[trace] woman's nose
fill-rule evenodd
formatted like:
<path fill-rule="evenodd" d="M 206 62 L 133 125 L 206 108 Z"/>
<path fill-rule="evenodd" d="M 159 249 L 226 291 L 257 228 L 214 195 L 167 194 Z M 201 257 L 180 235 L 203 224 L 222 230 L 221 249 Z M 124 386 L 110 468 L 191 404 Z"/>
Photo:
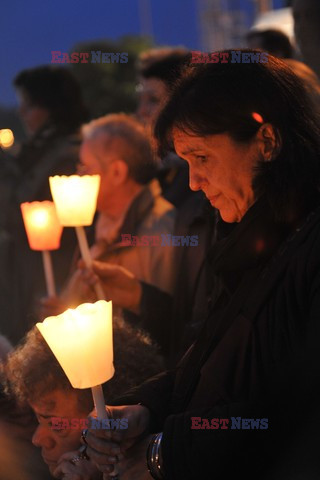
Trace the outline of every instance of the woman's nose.
<path fill-rule="evenodd" d="M 43 447 L 47 449 L 50 449 L 54 447 L 55 443 L 55 441 L 50 431 L 46 428 L 40 425 L 39 424 L 32 438 L 32 443 L 37 447 Z"/>
<path fill-rule="evenodd" d="M 198 173 L 194 168 L 189 166 L 189 183 L 190 189 L 194 191 L 198 191 L 202 189 L 203 185 L 205 184 L 205 180 L 203 176 Z"/>

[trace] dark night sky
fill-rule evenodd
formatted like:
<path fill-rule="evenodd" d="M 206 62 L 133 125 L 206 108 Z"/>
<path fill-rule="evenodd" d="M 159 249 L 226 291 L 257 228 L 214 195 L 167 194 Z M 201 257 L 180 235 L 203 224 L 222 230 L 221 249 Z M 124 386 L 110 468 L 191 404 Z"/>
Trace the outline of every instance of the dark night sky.
<path fill-rule="evenodd" d="M 106 38 L 115 39 L 123 35 L 141 33 L 141 28 L 139 12 L 139 0 L 8 0 L 2 2 L 0 21 L 0 63 L 1 67 L 0 76 L 0 105 L 15 105 L 15 95 L 11 83 L 14 76 L 22 69 L 42 64 L 50 63 L 52 50 L 69 51 L 75 43 L 81 41 Z M 196 9 L 197 0 L 148 0 L 152 6 L 153 31 L 155 43 L 159 45 L 184 45 L 192 49 L 201 49 L 198 15 Z M 228 0 L 230 5 L 235 5 L 251 10 L 253 0 Z M 284 0 L 273 0 L 274 7 L 279 7 L 284 4 Z"/>
<path fill-rule="evenodd" d="M 138 0 L 10 0 L 2 3 L 0 22 L 0 36 L 1 40 L 0 59 L 1 64 L 0 81 L 0 105 L 11 105 L 15 103 L 15 97 L 11 82 L 16 73 L 25 68 L 41 64 L 50 63 L 52 50 L 68 51 L 76 42 L 91 39 L 109 38 L 114 39 L 127 34 L 141 34 L 141 28 L 139 15 Z M 149 0 L 152 5 L 153 28 L 156 44 L 183 45 L 194 49 L 199 48 L 195 0 Z"/>

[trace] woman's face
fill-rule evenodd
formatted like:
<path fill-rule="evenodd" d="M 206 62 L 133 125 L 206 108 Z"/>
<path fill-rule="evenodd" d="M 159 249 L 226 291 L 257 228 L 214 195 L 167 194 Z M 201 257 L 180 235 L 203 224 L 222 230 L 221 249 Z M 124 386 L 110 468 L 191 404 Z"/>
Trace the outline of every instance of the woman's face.
<path fill-rule="evenodd" d="M 174 145 L 177 154 L 189 163 L 189 183 L 192 190 L 196 191 L 201 189 L 205 194 L 213 206 L 219 210 L 223 220 L 230 223 L 239 222 L 249 208 L 255 201 L 252 183 L 255 168 L 262 156 L 262 145 L 256 137 L 251 141 L 246 143 L 239 143 L 234 141 L 229 134 L 218 134 L 201 137 L 189 135 L 175 128 L 173 134 Z"/>
<path fill-rule="evenodd" d="M 149 125 L 154 122 L 158 115 L 161 109 L 161 107 L 168 95 L 168 89 L 165 83 L 157 78 L 142 78 L 140 81 L 139 98 L 139 102 L 136 114 L 139 120 L 145 125 Z"/>
<path fill-rule="evenodd" d="M 22 89 L 17 90 L 17 94 L 19 105 L 19 112 L 21 119 L 28 134 L 33 135 L 42 128 L 49 119 L 49 111 L 42 107 L 33 104 L 27 92 Z"/>
<path fill-rule="evenodd" d="M 52 425 L 52 418 L 56 418 L 71 421 L 71 419 L 86 419 L 79 407 L 77 396 L 73 391 L 67 392 L 58 389 L 30 404 L 37 417 L 39 424 L 32 438 L 32 442 L 35 446 L 40 447 L 43 459 L 52 473 L 55 469 L 61 456 L 68 452 L 77 450 L 80 445 L 81 427 L 75 428 L 64 428 L 60 429 L 56 428 Z"/>

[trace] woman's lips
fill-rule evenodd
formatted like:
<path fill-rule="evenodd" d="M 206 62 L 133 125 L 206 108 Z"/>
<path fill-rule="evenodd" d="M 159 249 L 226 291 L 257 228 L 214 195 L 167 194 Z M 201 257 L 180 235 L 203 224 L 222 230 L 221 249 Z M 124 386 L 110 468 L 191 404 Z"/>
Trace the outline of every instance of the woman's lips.
<path fill-rule="evenodd" d="M 214 206 L 217 200 L 220 196 L 220 194 L 217 195 L 208 197 L 209 200 L 212 205 Z"/>

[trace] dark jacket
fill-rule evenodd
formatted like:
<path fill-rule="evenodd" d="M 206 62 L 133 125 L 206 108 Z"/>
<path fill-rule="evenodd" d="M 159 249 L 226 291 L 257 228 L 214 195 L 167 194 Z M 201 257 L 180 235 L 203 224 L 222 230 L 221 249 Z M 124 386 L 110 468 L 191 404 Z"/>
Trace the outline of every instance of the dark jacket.
<path fill-rule="evenodd" d="M 197 245 L 175 247 L 176 280 L 172 296 L 147 283 L 142 282 L 142 295 L 139 317 L 126 312 L 126 318 L 134 324 L 138 324 L 151 334 L 152 338 L 159 344 L 166 359 L 167 366 L 175 365 L 177 360 L 191 344 L 203 323 L 206 316 L 208 299 L 211 284 L 206 257 L 211 244 L 215 241 L 216 212 L 207 201 L 201 192 L 194 194 L 178 212 L 174 235 L 182 236 L 197 237 Z"/>
<path fill-rule="evenodd" d="M 315 438 L 320 422 L 318 411 L 320 375 L 319 343 L 320 339 L 320 207 L 316 205 L 301 217 L 292 219 L 290 223 L 275 223 L 274 215 L 266 201 L 260 199 L 247 213 L 231 234 L 216 244 L 210 258 L 215 279 L 210 311 L 206 322 L 198 338 L 176 368 L 150 380 L 118 400 L 117 404 L 143 403 L 151 410 L 153 431 L 163 431 L 162 451 L 164 460 L 165 478 L 186 480 L 195 478 L 224 479 L 244 475 L 248 478 L 270 479 L 297 478 L 316 478 L 320 473 Z M 268 419 L 269 429 L 191 429 L 191 417 L 230 419 L 239 416 L 243 418 Z M 296 471 L 310 476 L 295 477 L 291 470 L 296 461 Z M 297 455 L 299 445 L 303 450 L 302 456 Z"/>

